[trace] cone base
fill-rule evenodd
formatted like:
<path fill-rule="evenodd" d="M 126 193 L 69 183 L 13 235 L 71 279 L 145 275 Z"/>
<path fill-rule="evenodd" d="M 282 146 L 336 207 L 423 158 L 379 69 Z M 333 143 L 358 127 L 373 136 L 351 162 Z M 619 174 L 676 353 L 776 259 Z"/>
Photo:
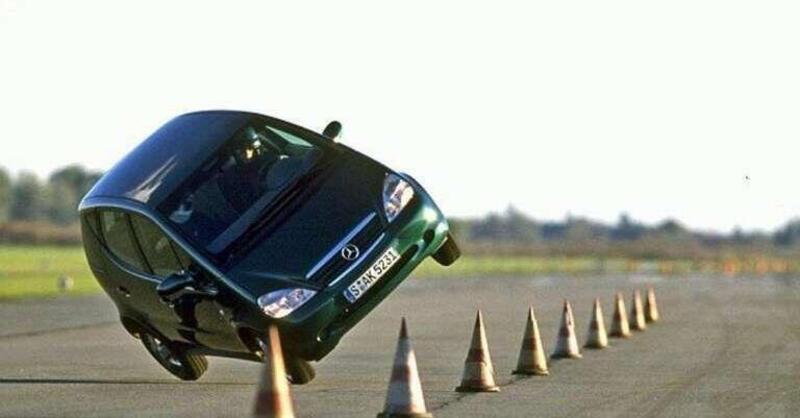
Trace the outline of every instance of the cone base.
<path fill-rule="evenodd" d="M 377 413 L 377 418 L 433 418 L 433 415 L 429 413 L 395 413 L 383 412 L 378 414 Z"/>
<path fill-rule="evenodd" d="M 551 359 L 559 360 L 557 359 L 580 359 L 584 356 L 578 353 L 555 353 L 550 356 Z"/>
<path fill-rule="evenodd" d="M 497 386 L 484 387 L 480 387 L 466 386 L 463 385 L 456 388 L 455 391 L 464 393 L 487 392 L 499 392 L 500 388 Z"/>
<path fill-rule="evenodd" d="M 642 332 L 646 331 L 646 327 L 637 328 L 633 327 L 631 327 L 631 330 L 637 332 Z"/>
<path fill-rule="evenodd" d="M 546 376 L 550 375 L 548 370 L 534 369 L 522 369 L 518 368 L 511 372 L 515 375 L 539 376 Z"/>
<path fill-rule="evenodd" d="M 588 349 L 597 350 L 604 349 L 608 347 L 608 344 L 604 345 L 596 343 L 587 343 L 585 346 L 584 344 L 584 348 Z"/>
<path fill-rule="evenodd" d="M 616 334 L 609 334 L 609 337 L 614 338 L 619 338 L 623 339 L 632 337 L 630 333 L 626 334 L 618 333 L 614 333 Z"/>

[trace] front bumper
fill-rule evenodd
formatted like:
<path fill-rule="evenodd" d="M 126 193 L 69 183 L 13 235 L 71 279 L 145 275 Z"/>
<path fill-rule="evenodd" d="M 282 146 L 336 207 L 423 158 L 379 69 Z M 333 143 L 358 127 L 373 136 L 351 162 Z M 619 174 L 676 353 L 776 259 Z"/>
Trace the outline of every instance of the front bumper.
<path fill-rule="evenodd" d="M 386 230 L 366 254 L 362 255 L 356 267 L 348 274 L 319 292 L 311 301 L 279 322 L 284 348 L 292 354 L 307 360 L 319 360 L 333 349 L 345 333 L 351 329 L 384 299 L 428 256 L 435 252 L 445 242 L 449 229 L 445 217 L 431 199 L 420 188 L 417 197 Z M 396 249 L 401 256 L 400 260 L 365 294 L 354 303 L 348 302 L 342 292 L 378 259 L 381 254 L 390 246 Z"/>

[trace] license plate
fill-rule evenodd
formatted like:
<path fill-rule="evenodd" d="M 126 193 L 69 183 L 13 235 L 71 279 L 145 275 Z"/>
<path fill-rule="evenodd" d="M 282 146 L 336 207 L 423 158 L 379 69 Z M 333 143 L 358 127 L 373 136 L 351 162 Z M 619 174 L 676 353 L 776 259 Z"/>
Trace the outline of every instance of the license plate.
<path fill-rule="evenodd" d="M 346 299 L 351 303 L 355 302 L 386 274 L 386 272 L 401 258 L 395 249 L 391 247 L 382 254 L 379 258 L 370 268 L 351 284 L 348 287 L 343 293 Z"/>

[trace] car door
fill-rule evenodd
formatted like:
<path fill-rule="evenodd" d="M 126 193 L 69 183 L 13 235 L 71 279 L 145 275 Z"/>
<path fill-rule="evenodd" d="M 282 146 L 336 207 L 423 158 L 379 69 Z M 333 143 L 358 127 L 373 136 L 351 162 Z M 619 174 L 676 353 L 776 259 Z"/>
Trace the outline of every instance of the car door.
<path fill-rule="evenodd" d="M 113 281 L 114 292 L 118 293 L 116 300 L 122 305 L 123 315 L 132 315 L 138 320 L 145 322 L 170 339 L 180 338 L 178 331 L 178 321 L 171 308 L 161 302 L 156 292 L 156 287 L 160 281 L 158 276 L 154 275 L 135 237 L 131 220 L 131 214 L 119 208 L 101 208 L 98 213 L 105 257 L 106 273 Z"/>
<path fill-rule="evenodd" d="M 219 349 L 238 348 L 238 340 L 234 336 L 233 329 L 225 318 L 224 310 L 217 300 L 209 297 L 191 296 L 184 296 L 173 303 L 172 309 L 178 321 L 177 329 L 183 340 Z M 151 272 L 151 279 L 157 282 L 175 273 L 185 270 L 191 270 L 196 280 L 208 283 L 214 283 L 209 274 L 173 241 L 153 222 L 140 215 L 130 215 L 133 231 Z"/>

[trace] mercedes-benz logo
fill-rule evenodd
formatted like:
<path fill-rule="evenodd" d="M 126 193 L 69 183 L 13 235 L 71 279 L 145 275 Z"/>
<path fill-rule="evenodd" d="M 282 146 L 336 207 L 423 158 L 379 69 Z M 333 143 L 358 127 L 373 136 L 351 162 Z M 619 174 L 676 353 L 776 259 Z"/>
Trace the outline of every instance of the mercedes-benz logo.
<path fill-rule="evenodd" d="M 341 252 L 341 256 L 346 260 L 351 261 L 357 259 L 360 254 L 359 248 L 353 244 L 349 244 L 342 248 Z"/>

